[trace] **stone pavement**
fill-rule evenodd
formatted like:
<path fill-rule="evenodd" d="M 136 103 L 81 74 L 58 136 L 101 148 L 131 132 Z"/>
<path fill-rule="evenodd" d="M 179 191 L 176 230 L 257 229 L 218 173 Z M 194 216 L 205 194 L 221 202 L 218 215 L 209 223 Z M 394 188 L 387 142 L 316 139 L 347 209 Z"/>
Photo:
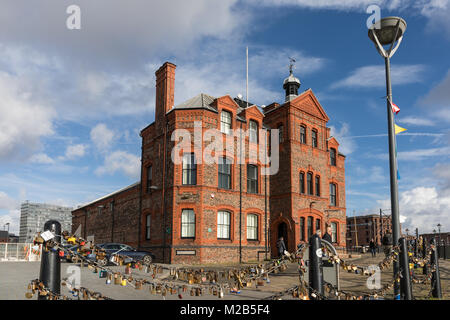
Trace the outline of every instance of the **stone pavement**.
<path fill-rule="evenodd" d="M 25 294 L 30 281 L 39 277 L 40 262 L 0 262 L 0 300 L 25 300 Z M 166 297 L 150 294 L 148 286 L 144 286 L 142 290 L 136 290 L 130 285 L 123 287 L 115 284 L 105 285 L 105 279 L 100 279 L 98 274 L 87 268 L 87 267 L 80 268 L 81 276 L 81 286 L 93 291 L 97 291 L 113 299 L 126 300 L 179 300 L 177 294 L 172 295 L 168 293 Z M 256 288 L 252 287 L 242 289 L 240 294 L 233 294 L 225 291 L 224 300 L 260 300 L 299 284 L 297 264 L 289 264 L 286 271 L 269 275 L 270 282 Z M 366 284 L 367 276 L 346 272 L 341 269 L 340 274 L 341 289 L 357 294 L 371 293 Z M 439 259 L 442 291 L 445 299 L 450 299 L 449 285 L 450 281 L 450 260 L 443 261 Z M 370 254 L 364 254 L 359 258 L 349 258 L 345 260 L 361 266 L 375 265 L 385 257 L 378 254 L 376 258 L 371 258 Z M 413 294 L 416 299 L 423 299 L 427 297 L 430 290 L 430 285 L 420 284 L 413 284 Z M 216 300 L 219 298 L 208 294 L 200 297 L 192 296 L 187 292 L 181 295 L 184 300 Z M 392 280 L 392 269 L 390 268 L 382 271 L 381 276 L 382 285 Z M 151 279 L 150 275 L 136 269 L 132 269 L 132 275 L 137 278 Z M 67 277 L 67 267 L 80 266 L 77 264 L 61 263 L 61 278 Z M 62 287 L 61 293 L 73 299 L 66 287 Z M 204 269 L 223 269 L 225 266 L 205 266 Z M 124 267 L 114 266 L 110 269 L 124 272 Z M 167 271 L 157 276 L 163 278 L 168 275 Z M 293 299 L 292 296 L 286 295 L 282 299 Z M 393 295 L 389 293 L 385 299 L 392 299 Z M 237 267 L 237 265 L 226 265 L 225 267 Z M 198 268 L 200 266 L 192 266 Z"/>

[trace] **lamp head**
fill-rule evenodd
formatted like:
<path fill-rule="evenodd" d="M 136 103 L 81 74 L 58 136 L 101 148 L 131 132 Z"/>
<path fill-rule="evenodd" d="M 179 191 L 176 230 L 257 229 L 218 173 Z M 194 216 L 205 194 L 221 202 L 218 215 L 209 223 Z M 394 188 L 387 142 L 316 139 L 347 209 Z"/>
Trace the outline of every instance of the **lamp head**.
<path fill-rule="evenodd" d="M 386 45 L 391 44 L 396 41 L 403 36 L 406 30 L 406 25 L 407 27 L 406 21 L 399 17 L 386 17 L 374 23 L 369 30 L 368 35 L 371 40 L 376 44 L 376 40 L 375 40 L 373 35 L 372 30 L 373 29 L 377 38 L 381 45 Z M 396 38 L 395 35 L 396 35 L 397 23 L 399 24 L 399 28 Z"/>

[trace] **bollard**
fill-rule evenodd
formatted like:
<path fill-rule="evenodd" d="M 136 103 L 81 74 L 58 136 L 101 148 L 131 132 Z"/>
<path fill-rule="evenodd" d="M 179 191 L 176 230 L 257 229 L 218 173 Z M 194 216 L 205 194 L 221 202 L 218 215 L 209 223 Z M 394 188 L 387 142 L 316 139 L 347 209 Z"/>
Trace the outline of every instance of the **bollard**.
<path fill-rule="evenodd" d="M 313 234 L 309 240 L 310 247 L 309 248 L 309 286 L 315 290 L 318 293 L 322 295 L 324 291 L 323 286 L 323 270 L 322 259 L 321 238 L 317 234 Z M 318 297 L 314 298 L 312 295 L 313 292 L 310 292 L 309 295 L 310 299 L 318 299 Z"/>
<path fill-rule="evenodd" d="M 399 258 L 400 262 L 401 276 L 400 284 L 401 298 L 403 300 L 412 300 L 412 295 L 411 280 L 409 264 L 408 249 L 407 243 L 405 238 L 399 238 L 400 253 Z"/>
<path fill-rule="evenodd" d="M 39 279 L 51 292 L 55 293 L 60 294 L 61 272 L 60 263 L 60 259 L 58 251 L 53 249 L 45 250 L 45 243 L 44 241 L 41 259 L 40 274 Z M 50 220 L 45 223 L 44 227 L 44 231 L 51 231 L 55 236 L 52 240 L 59 243 L 61 242 L 61 225 L 58 221 L 54 220 Z M 47 300 L 47 296 L 38 296 L 38 300 Z"/>
<path fill-rule="evenodd" d="M 441 285 L 440 281 L 439 266 L 437 250 L 436 242 L 435 238 L 433 238 L 431 243 L 435 245 L 433 249 L 432 248 L 431 259 L 431 263 L 433 268 L 432 269 L 432 277 L 431 281 L 432 287 L 432 295 L 433 297 L 441 299 L 442 297 Z"/>

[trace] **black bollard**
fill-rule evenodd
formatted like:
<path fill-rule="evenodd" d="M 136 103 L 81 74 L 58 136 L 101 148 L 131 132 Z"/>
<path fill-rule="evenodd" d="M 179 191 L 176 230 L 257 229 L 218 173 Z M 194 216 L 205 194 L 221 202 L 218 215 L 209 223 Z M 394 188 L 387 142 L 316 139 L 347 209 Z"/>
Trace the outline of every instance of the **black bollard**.
<path fill-rule="evenodd" d="M 399 258 L 400 262 L 401 276 L 400 284 L 401 298 L 403 300 L 412 300 L 412 292 L 410 272 L 409 264 L 408 249 L 407 243 L 405 238 L 399 238 L 400 253 Z"/>
<path fill-rule="evenodd" d="M 432 273 L 432 277 L 431 281 L 432 289 L 432 295 L 433 297 L 441 299 L 442 297 L 441 285 L 440 281 L 439 266 L 437 250 L 436 241 L 434 237 L 432 240 L 432 244 L 434 244 L 434 249 L 433 247 L 431 255 Z"/>
<path fill-rule="evenodd" d="M 416 233 L 416 236 L 414 244 L 414 255 L 417 259 L 418 257 L 418 253 L 419 239 L 418 228 L 415 229 Z"/>
<path fill-rule="evenodd" d="M 321 295 L 323 295 L 324 290 L 323 287 L 323 270 L 322 259 L 321 238 L 317 234 L 313 234 L 309 240 L 310 247 L 309 248 L 309 286 L 315 290 L 315 291 Z M 309 295 L 310 299 L 317 299 L 320 297 L 313 297 L 312 294 L 313 293 L 310 289 Z"/>
<path fill-rule="evenodd" d="M 60 294 L 61 273 L 59 251 L 60 250 L 50 249 L 47 252 L 45 249 L 46 242 L 44 242 L 43 247 L 41 259 L 40 274 L 39 279 L 51 292 L 55 293 Z M 44 227 L 44 231 L 51 231 L 55 237 L 49 240 L 60 243 L 61 241 L 61 225 L 58 221 L 54 220 L 50 220 L 45 223 Z M 47 296 L 38 296 L 38 300 L 47 300 Z"/>

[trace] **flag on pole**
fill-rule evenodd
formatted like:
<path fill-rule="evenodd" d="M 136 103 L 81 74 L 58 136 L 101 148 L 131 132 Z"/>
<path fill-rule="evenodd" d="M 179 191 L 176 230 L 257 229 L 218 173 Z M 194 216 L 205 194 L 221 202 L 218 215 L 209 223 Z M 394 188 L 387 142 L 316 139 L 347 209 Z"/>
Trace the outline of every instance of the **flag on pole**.
<path fill-rule="evenodd" d="M 396 134 L 406 131 L 407 129 L 401 127 L 395 124 L 394 123 L 395 129 L 395 134 Z"/>
<path fill-rule="evenodd" d="M 400 176 L 398 168 L 397 171 L 397 180 L 400 180 Z"/>
<path fill-rule="evenodd" d="M 392 110 L 393 113 L 398 114 L 398 113 L 400 110 L 400 108 L 395 104 L 391 101 L 390 102 Z"/>

